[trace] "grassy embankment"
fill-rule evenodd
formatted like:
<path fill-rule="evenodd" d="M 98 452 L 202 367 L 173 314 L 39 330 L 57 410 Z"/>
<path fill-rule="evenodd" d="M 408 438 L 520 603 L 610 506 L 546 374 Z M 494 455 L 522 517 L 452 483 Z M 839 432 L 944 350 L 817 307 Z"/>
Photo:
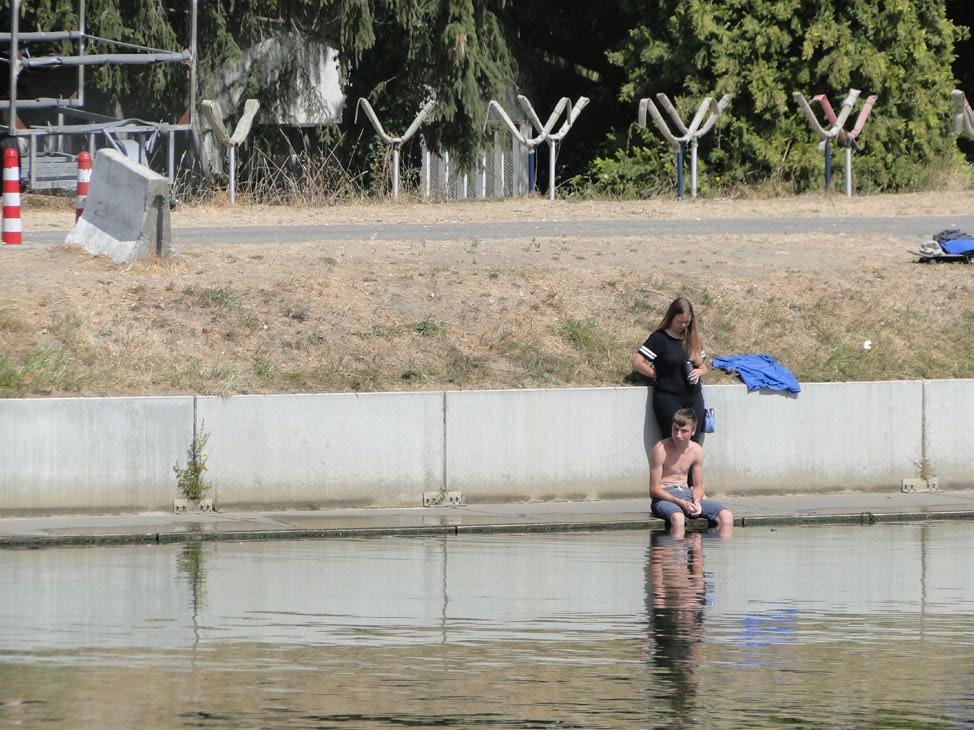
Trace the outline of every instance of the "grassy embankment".
<path fill-rule="evenodd" d="M 684 293 L 695 302 L 710 354 L 765 352 L 775 356 L 804 382 L 820 381 L 974 377 L 974 269 L 968 265 L 916 265 L 903 240 L 887 236 L 861 240 L 838 234 L 831 236 L 750 236 L 586 239 L 573 237 L 386 243 L 369 241 L 329 243 L 183 246 L 175 259 L 120 267 L 65 247 L 7 251 L 0 260 L 0 397 L 187 393 L 210 394 L 617 385 L 628 371 L 628 360 L 676 293 Z M 733 376 L 711 372 L 706 382 L 738 382 Z"/>

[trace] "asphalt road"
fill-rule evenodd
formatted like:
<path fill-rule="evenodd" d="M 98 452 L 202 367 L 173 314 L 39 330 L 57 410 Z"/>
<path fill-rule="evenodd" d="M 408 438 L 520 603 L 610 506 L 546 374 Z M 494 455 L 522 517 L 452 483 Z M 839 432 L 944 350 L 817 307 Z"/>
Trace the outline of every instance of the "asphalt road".
<path fill-rule="evenodd" d="M 897 235 L 910 242 L 919 242 L 946 228 L 957 228 L 974 233 L 974 215 L 945 215 L 939 216 L 854 217 L 831 218 L 809 217 L 772 218 L 607 220 L 550 220 L 544 221 L 411 224 L 365 224 L 298 226 L 251 226 L 212 228 L 173 228 L 173 238 L 179 244 L 248 244 L 348 240 L 384 240 L 388 241 L 574 237 L 595 238 L 602 236 L 609 237 L 738 235 L 839 234 L 859 235 L 878 234 Z M 63 243 L 66 231 L 26 232 L 23 237 L 26 245 L 54 245 Z"/>

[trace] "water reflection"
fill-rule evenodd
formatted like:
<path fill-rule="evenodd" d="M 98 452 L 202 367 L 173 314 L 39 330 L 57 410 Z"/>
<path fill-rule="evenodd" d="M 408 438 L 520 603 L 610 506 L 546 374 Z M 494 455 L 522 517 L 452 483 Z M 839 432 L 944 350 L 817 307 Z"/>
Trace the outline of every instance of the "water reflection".
<path fill-rule="evenodd" d="M 674 727 L 682 727 L 685 721 L 692 722 L 699 689 L 699 671 L 703 644 L 704 614 L 707 598 L 707 585 L 704 572 L 704 536 L 700 533 L 686 533 L 681 536 L 663 532 L 652 532 L 647 553 L 646 574 L 646 613 L 649 624 L 648 659 L 669 681 L 668 707 Z"/>
<path fill-rule="evenodd" d="M 180 576 L 190 588 L 190 602 L 192 613 L 191 617 L 194 639 L 193 643 L 194 659 L 200 642 L 200 613 L 205 605 L 207 587 L 205 555 L 202 543 L 188 543 L 180 547 L 177 559 L 177 571 Z"/>
<path fill-rule="evenodd" d="M 974 714 L 974 560 L 974 532 L 968 523 L 737 531 L 730 540 L 694 533 L 683 538 L 642 532 L 459 536 L 252 543 L 233 543 L 0 551 L 0 725 L 72 721 L 86 727 L 118 726 L 120 718 L 138 717 L 147 728 L 186 725 L 337 727 L 439 726 L 624 728 L 671 726 L 874 726 L 892 718 L 903 726 L 963 727 Z"/>

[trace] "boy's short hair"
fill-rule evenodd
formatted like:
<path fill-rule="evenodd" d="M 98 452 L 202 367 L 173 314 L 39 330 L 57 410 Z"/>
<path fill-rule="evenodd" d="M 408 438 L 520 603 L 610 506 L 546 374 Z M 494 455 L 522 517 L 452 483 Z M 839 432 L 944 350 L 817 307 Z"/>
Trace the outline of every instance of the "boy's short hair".
<path fill-rule="evenodd" d="M 697 416 L 693 410 L 688 408 L 684 408 L 675 412 L 672 419 L 672 424 L 678 427 L 686 427 L 691 426 L 695 428 L 698 422 Z"/>

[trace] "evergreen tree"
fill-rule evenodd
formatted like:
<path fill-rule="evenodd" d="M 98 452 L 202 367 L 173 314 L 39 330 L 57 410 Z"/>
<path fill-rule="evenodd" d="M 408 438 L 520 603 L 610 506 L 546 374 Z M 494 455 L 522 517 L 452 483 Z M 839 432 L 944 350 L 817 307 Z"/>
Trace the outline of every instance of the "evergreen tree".
<path fill-rule="evenodd" d="M 671 95 L 685 116 L 705 95 L 736 94 L 727 117 L 700 149 L 712 183 L 720 176 L 724 183 L 770 181 L 799 191 L 821 184 L 822 157 L 816 139 L 792 99 L 792 91 L 801 91 L 806 97 L 825 92 L 837 108 L 850 86 L 880 97 L 861 137 L 862 147 L 853 164 L 859 190 L 904 190 L 925 187 L 962 161 L 948 130 L 954 46 L 966 33 L 947 18 L 943 0 L 634 0 L 635 14 L 644 19 L 609 58 L 627 73 L 619 98 L 635 105 L 639 98 L 661 92 Z M 672 179 L 673 156 L 654 130 L 638 131 L 628 149 L 597 161 L 592 170 L 606 187 L 632 191 Z"/>
<path fill-rule="evenodd" d="M 434 135 L 455 150 L 469 153 L 480 139 L 487 98 L 509 88 L 515 71 L 496 12 L 507 0 L 236 0 L 232 3 L 200 2 L 198 6 L 198 66 L 200 99 L 205 97 L 226 65 L 240 59 L 245 49 L 273 33 L 297 33 L 306 41 L 320 41 L 336 47 L 352 103 L 359 94 L 369 96 L 380 111 L 388 113 L 390 129 L 408 123 L 427 98 L 434 95 L 439 102 L 439 122 Z M 178 51 L 190 38 L 188 0 L 87 0 L 86 25 L 89 34 L 154 48 Z M 188 94 L 186 70 L 164 64 L 150 67 L 98 66 L 89 69 L 86 84 L 111 106 L 120 105 L 126 114 L 137 114 L 147 119 L 172 119 L 182 115 Z M 23 4 L 22 30 L 77 29 L 77 0 L 38 0 Z M 248 94 L 267 102 L 277 98 L 295 98 L 294 87 L 305 81 L 301 68 L 266 85 L 258 60 L 249 70 Z M 96 40 L 87 42 L 87 53 L 125 52 L 117 46 Z M 57 52 L 73 53 L 73 43 L 60 43 Z"/>

